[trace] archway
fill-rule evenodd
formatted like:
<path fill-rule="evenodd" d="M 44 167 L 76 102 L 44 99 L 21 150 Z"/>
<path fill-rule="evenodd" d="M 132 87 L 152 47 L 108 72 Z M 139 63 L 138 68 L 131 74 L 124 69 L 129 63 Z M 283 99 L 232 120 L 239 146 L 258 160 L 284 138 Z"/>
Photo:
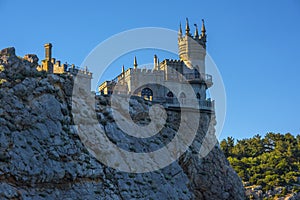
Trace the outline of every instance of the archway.
<path fill-rule="evenodd" d="M 169 98 L 173 98 L 174 96 L 172 92 L 170 90 L 167 94 L 168 99 Z"/>
<path fill-rule="evenodd" d="M 186 96 L 184 92 L 181 92 L 179 96 L 179 98 L 186 98 Z"/>
<path fill-rule="evenodd" d="M 170 91 L 169 91 L 166 96 L 167 98 L 166 97 L 166 102 L 169 103 L 173 104 L 174 102 L 174 94 Z"/>

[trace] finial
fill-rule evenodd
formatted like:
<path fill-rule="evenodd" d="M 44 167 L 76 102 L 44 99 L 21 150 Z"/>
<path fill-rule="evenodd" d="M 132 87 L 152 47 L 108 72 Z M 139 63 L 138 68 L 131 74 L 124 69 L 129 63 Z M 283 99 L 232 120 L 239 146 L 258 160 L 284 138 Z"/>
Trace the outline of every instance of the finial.
<path fill-rule="evenodd" d="M 182 30 L 181 23 L 180 21 L 179 31 L 178 32 L 178 36 L 181 37 L 182 35 Z"/>
<path fill-rule="evenodd" d="M 156 54 L 154 56 L 154 69 L 157 70 L 158 70 L 158 58 Z"/>
<path fill-rule="evenodd" d="M 138 65 L 137 62 L 136 55 L 134 58 L 134 69 L 136 69 Z"/>
<path fill-rule="evenodd" d="M 185 32 L 186 30 L 186 35 L 190 35 L 189 31 L 190 31 L 189 25 L 188 18 L 186 18 L 186 27 Z"/>
<path fill-rule="evenodd" d="M 123 75 L 125 72 L 125 68 L 123 63 L 122 70 Z"/>
<path fill-rule="evenodd" d="M 195 35 L 194 36 L 195 38 L 199 37 L 197 24 L 194 24 L 195 28 Z"/>
<path fill-rule="evenodd" d="M 204 23 L 204 19 L 202 19 L 202 25 L 201 32 L 201 36 L 204 37 L 206 32 L 205 24 Z"/>

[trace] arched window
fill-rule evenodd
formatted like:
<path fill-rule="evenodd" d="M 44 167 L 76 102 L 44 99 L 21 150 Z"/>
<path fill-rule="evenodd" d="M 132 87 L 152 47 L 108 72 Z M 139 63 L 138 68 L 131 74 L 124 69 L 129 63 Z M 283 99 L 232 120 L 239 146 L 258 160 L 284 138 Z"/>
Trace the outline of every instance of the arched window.
<path fill-rule="evenodd" d="M 185 101 L 186 96 L 184 92 L 181 92 L 179 96 L 180 102 L 181 104 L 185 104 L 185 103 L 186 99 Z"/>
<path fill-rule="evenodd" d="M 184 92 L 181 92 L 179 96 L 181 98 L 186 98 L 186 96 Z"/>
<path fill-rule="evenodd" d="M 174 97 L 173 93 L 170 91 L 167 93 L 167 97 L 172 98 Z"/>
<path fill-rule="evenodd" d="M 201 96 L 198 92 L 196 95 L 196 96 L 199 101 L 201 97 Z"/>
<path fill-rule="evenodd" d="M 141 92 L 141 96 L 145 98 L 143 99 L 152 100 L 153 96 L 153 91 L 149 88 L 144 88 Z"/>

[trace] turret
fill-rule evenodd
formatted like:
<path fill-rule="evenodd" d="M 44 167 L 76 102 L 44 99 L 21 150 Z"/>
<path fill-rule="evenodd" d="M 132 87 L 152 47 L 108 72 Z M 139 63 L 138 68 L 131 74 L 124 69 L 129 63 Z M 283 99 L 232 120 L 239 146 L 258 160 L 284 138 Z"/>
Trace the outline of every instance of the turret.
<path fill-rule="evenodd" d="M 179 27 L 178 34 L 178 38 L 182 38 L 182 31 L 181 22 Z"/>
<path fill-rule="evenodd" d="M 204 20 L 202 20 L 201 36 L 200 34 L 199 36 L 197 24 L 193 24 L 195 25 L 195 34 L 193 37 L 190 33 L 190 31 L 189 22 L 187 18 L 186 19 L 186 23 L 185 36 L 180 37 L 180 27 L 179 29 L 178 40 L 179 54 L 180 60 L 184 61 L 185 65 L 190 68 L 192 69 L 196 69 L 201 73 L 205 73 L 205 66 L 206 46 L 206 31 L 204 23 Z"/>
<path fill-rule="evenodd" d="M 195 31 L 194 38 L 198 38 L 199 37 L 197 24 L 194 24 L 195 28 Z"/>
<path fill-rule="evenodd" d="M 55 61 L 55 59 L 52 59 L 52 44 L 50 43 L 48 43 L 44 45 L 45 53 L 45 58 L 46 59 L 42 60 L 41 65 L 37 67 L 37 70 L 40 71 L 45 71 L 49 73 L 53 73 L 53 65 Z"/>
<path fill-rule="evenodd" d="M 199 38 L 201 42 L 203 47 L 206 48 L 206 37 L 207 39 L 205 24 L 204 23 L 204 19 L 202 19 L 202 23 L 201 34 L 200 38 Z"/>
<path fill-rule="evenodd" d="M 204 19 L 202 19 L 202 24 L 201 33 L 201 37 L 206 37 L 206 30 L 204 22 Z"/>
<path fill-rule="evenodd" d="M 190 30 L 189 25 L 188 18 L 186 18 L 186 25 L 185 34 L 186 36 L 190 36 Z"/>
<path fill-rule="evenodd" d="M 50 43 L 48 43 L 44 45 L 45 49 L 45 60 L 50 61 L 51 61 L 52 55 L 52 44 Z"/>

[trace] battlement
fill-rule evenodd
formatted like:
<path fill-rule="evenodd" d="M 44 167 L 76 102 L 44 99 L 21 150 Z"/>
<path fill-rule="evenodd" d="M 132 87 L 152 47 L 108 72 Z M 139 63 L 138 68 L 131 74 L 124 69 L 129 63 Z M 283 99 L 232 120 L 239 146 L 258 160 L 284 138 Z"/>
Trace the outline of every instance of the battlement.
<path fill-rule="evenodd" d="M 65 72 L 66 72 L 70 73 L 74 75 L 79 75 L 87 77 L 92 78 L 92 74 L 90 71 L 89 72 L 87 67 L 83 68 L 78 67 L 73 64 L 72 65 L 66 64 L 67 67 Z"/>
<path fill-rule="evenodd" d="M 182 65 L 183 63 L 183 61 L 181 60 L 167 59 L 166 59 L 162 62 L 166 64 L 178 65 Z"/>
<path fill-rule="evenodd" d="M 79 67 L 77 67 L 73 64 L 71 65 L 67 63 L 61 63 L 61 61 L 56 59 L 52 57 L 52 43 L 48 43 L 44 45 L 45 49 L 45 60 L 44 58 L 39 66 L 38 64 L 37 70 L 40 71 L 45 71 L 48 73 L 61 74 L 65 74 L 75 76 L 77 77 L 78 81 L 82 86 L 84 88 L 90 91 L 91 89 L 91 85 L 92 73 L 88 71 L 88 68 L 86 67 L 83 69 Z"/>

